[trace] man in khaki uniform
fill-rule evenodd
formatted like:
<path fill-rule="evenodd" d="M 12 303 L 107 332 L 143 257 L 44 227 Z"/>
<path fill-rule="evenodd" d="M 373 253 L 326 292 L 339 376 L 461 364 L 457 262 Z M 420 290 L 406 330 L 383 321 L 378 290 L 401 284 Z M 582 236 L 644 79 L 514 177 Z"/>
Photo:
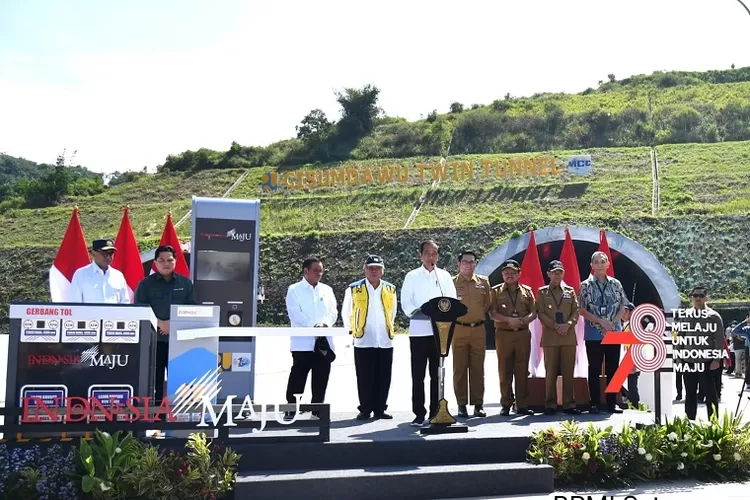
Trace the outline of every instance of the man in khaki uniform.
<path fill-rule="evenodd" d="M 504 262 L 500 267 L 504 282 L 492 289 L 491 317 L 495 322 L 495 340 L 500 379 L 502 416 L 508 416 L 513 403 L 512 380 L 515 380 L 516 413 L 520 415 L 533 415 L 534 412 L 527 407 L 527 393 L 528 371 L 531 346 L 531 334 L 528 326 L 537 316 L 534 296 L 531 287 L 517 283 L 520 276 L 520 267 L 517 261 L 511 259 Z"/>
<path fill-rule="evenodd" d="M 453 359 L 453 376 L 454 390 L 457 401 L 459 417 L 468 417 L 467 405 L 469 401 L 474 407 L 473 417 L 487 417 L 483 409 L 484 381 L 484 367 L 486 343 L 485 318 L 491 304 L 491 287 L 487 278 L 474 273 L 477 263 L 477 257 L 473 251 L 465 250 L 458 255 L 459 273 L 453 277 L 458 299 L 468 308 L 468 313 L 457 320 L 452 343 Z M 467 392 L 467 381 L 469 388 Z"/>
<path fill-rule="evenodd" d="M 579 304 L 573 288 L 562 284 L 564 269 L 560 261 L 556 260 L 549 263 L 547 274 L 550 280 L 550 285 L 539 288 L 537 296 L 537 307 L 539 319 L 543 326 L 541 345 L 543 349 L 546 375 L 546 388 L 545 415 L 555 415 L 557 407 L 557 381 L 558 373 L 562 375 L 563 401 L 563 411 L 568 414 L 581 414 L 575 406 L 574 393 L 574 372 L 577 342 L 575 328 L 579 315 Z"/>

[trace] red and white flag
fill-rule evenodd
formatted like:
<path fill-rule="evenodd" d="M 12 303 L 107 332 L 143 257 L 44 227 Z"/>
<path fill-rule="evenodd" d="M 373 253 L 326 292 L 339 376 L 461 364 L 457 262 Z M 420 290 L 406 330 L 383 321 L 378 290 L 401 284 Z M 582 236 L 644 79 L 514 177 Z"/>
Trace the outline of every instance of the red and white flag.
<path fill-rule="evenodd" d="M 614 265 L 607 238 L 606 233 L 603 229 L 600 229 L 600 244 L 598 250 L 599 251 L 603 252 L 607 255 L 608 261 L 610 264 L 607 270 L 607 275 L 613 278 L 615 277 L 614 269 Z M 593 275 L 593 269 L 591 269 L 590 274 Z"/>
<path fill-rule="evenodd" d="M 91 263 L 87 246 L 80 222 L 78 209 L 75 208 L 53 264 L 50 269 L 49 279 L 51 302 L 68 302 L 70 298 L 72 278 L 76 270 Z"/>
<path fill-rule="evenodd" d="M 577 296 L 580 296 L 580 290 L 581 276 L 573 242 L 568 228 L 565 228 L 565 238 L 559 261 L 560 260 L 564 268 L 564 272 L 563 283 L 573 288 Z M 588 373 L 588 365 L 584 337 L 584 317 L 580 315 L 575 330 L 577 339 L 576 360 L 574 377 L 587 377 Z"/>
<path fill-rule="evenodd" d="M 543 276 L 533 229 L 530 233 L 529 243 L 525 255 L 521 264 L 519 283 L 531 287 L 535 298 L 539 288 L 545 285 L 545 281 Z M 542 326 L 540 321 L 537 317 L 529 326 L 531 333 L 531 350 L 529 364 L 529 370 L 532 377 L 540 377 L 544 376 L 544 367 L 541 363 L 543 356 L 543 351 L 541 347 Z"/>
<path fill-rule="evenodd" d="M 176 259 L 174 272 L 189 278 L 190 276 L 190 271 L 186 260 L 171 217 L 171 212 L 168 212 L 165 227 L 161 238 L 159 246 L 170 245 L 175 249 Z M 152 264 L 151 274 L 157 272 L 155 258 Z"/>
<path fill-rule="evenodd" d="M 127 208 L 124 208 L 122 220 L 115 243 L 117 250 L 112 261 L 111 266 L 123 273 L 128 287 L 128 293 L 131 303 L 133 303 L 134 293 L 138 284 L 144 277 L 144 271 L 140 256 L 140 252 L 131 225 Z"/>

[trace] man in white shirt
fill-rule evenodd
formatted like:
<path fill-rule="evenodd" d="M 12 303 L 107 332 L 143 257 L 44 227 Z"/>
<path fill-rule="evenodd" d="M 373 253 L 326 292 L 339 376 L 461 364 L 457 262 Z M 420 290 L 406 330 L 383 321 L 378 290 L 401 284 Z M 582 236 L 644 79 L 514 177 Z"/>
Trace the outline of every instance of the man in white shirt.
<path fill-rule="evenodd" d="M 332 327 L 338 319 L 337 301 L 331 287 L 320 282 L 324 270 L 322 262 L 316 258 L 308 258 L 303 263 L 303 279 L 289 287 L 286 297 L 287 311 L 292 327 Z M 291 350 L 293 362 L 287 385 L 286 398 L 288 403 L 296 403 L 295 395 L 304 393 L 308 375 L 312 370 L 312 380 L 311 385 L 312 395 L 311 404 L 323 403 L 328 384 L 334 348 L 333 337 L 291 337 Z"/>
<path fill-rule="evenodd" d="M 430 319 L 420 311 L 420 307 L 433 298 L 443 296 L 456 298 L 456 289 L 451 275 L 446 271 L 436 267 L 439 247 L 433 240 L 421 242 L 419 255 L 423 265 L 407 273 L 402 286 L 401 297 L 401 308 L 410 319 L 409 332 L 411 355 L 412 383 L 412 398 L 413 412 L 416 418 L 410 424 L 416 427 L 424 425 L 438 412 L 438 378 L 439 356 L 433 335 Z M 428 362 L 430 379 L 430 412 L 426 421 L 424 378 Z"/>
<path fill-rule="evenodd" d="M 71 283 L 71 290 L 68 302 L 74 303 L 109 304 L 130 304 L 131 302 L 128 292 L 128 288 L 123 274 L 110 266 L 116 249 L 112 240 L 101 239 L 93 241 L 91 251 L 92 263 L 79 269 L 74 273 Z"/>
<path fill-rule="evenodd" d="M 397 310 L 397 296 L 395 286 L 383 280 L 384 264 L 382 258 L 376 255 L 369 255 L 364 263 L 365 278 L 350 284 L 346 289 L 342 307 L 342 318 L 344 327 L 348 329 L 354 338 L 354 357 L 360 406 L 357 420 L 368 420 L 373 412 L 376 419 L 393 419 L 391 415 L 386 413 L 388 395 L 391 381 L 393 354 L 394 323 Z"/>

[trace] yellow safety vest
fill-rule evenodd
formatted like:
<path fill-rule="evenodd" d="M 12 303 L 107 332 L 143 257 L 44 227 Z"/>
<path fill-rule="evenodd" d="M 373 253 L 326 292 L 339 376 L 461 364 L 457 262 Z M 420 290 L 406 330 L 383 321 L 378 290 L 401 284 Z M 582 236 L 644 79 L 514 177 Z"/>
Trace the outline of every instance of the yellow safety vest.
<path fill-rule="evenodd" d="M 363 338 L 369 303 L 369 294 L 365 278 L 350 285 L 352 301 L 352 311 L 350 320 L 352 335 L 356 338 Z M 394 337 L 394 326 L 392 321 L 390 312 L 395 306 L 397 298 L 396 295 L 396 287 L 382 279 L 380 285 L 382 288 L 381 299 L 385 316 L 385 321 L 388 335 L 392 340 Z"/>
<path fill-rule="evenodd" d="M 624 332 L 629 331 L 631 331 L 630 324 L 630 322 L 628 322 L 628 323 L 622 331 Z M 626 351 L 630 349 L 631 348 L 631 344 L 624 344 L 624 350 Z"/>

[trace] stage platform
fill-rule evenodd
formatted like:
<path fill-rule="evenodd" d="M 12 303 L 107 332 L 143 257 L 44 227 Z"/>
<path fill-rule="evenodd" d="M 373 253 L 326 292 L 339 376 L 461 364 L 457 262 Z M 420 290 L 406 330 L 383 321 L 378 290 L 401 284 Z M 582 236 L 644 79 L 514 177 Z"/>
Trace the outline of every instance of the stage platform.
<path fill-rule="evenodd" d="M 634 410 L 627 410 L 620 414 L 611 414 L 604 412 L 597 414 L 584 413 L 574 416 L 558 412 L 554 417 L 538 413 L 532 416 L 516 415 L 512 413 L 506 417 L 499 415 L 500 405 L 485 406 L 488 416 L 484 418 L 457 418 L 458 422 L 466 425 L 470 430 L 464 434 L 420 435 L 419 428 L 409 425 L 414 415 L 408 412 L 394 412 L 392 420 L 375 420 L 359 421 L 355 419 L 356 413 L 331 413 L 330 443 L 368 442 L 383 441 L 402 441 L 480 439 L 500 437 L 529 438 L 533 432 L 543 430 L 566 421 L 575 421 L 586 425 L 590 422 L 597 426 L 605 427 L 611 425 L 616 428 L 626 423 L 647 425 L 653 423 L 653 414 Z M 259 440 L 270 437 L 316 432 L 314 428 L 306 429 L 285 429 L 280 431 L 267 429 L 258 435 Z M 311 420 L 316 418 L 304 413 L 299 419 Z"/>
<path fill-rule="evenodd" d="M 301 429 L 267 430 L 258 435 L 258 443 L 232 446 L 242 453 L 236 498 L 274 498 L 377 499 L 390 497 L 417 500 L 541 493 L 551 493 L 553 489 L 553 469 L 547 466 L 537 466 L 526 463 L 526 453 L 532 434 L 571 419 L 586 425 L 590 422 L 598 427 L 649 424 L 653 423 L 652 414 L 628 410 L 621 414 L 606 414 L 570 416 L 566 414 L 500 417 L 499 406 L 488 406 L 488 418 L 459 419 L 470 428 L 465 434 L 421 435 L 418 428 L 409 425 L 413 415 L 406 412 L 395 412 L 393 420 L 356 421 L 354 413 L 333 413 L 331 420 L 330 441 L 326 443 L 312 443 L 262 444 L 262 438 L 317 432 L 313 428 Z M 304 419 L 316 418 L 305 414 Z"/>

